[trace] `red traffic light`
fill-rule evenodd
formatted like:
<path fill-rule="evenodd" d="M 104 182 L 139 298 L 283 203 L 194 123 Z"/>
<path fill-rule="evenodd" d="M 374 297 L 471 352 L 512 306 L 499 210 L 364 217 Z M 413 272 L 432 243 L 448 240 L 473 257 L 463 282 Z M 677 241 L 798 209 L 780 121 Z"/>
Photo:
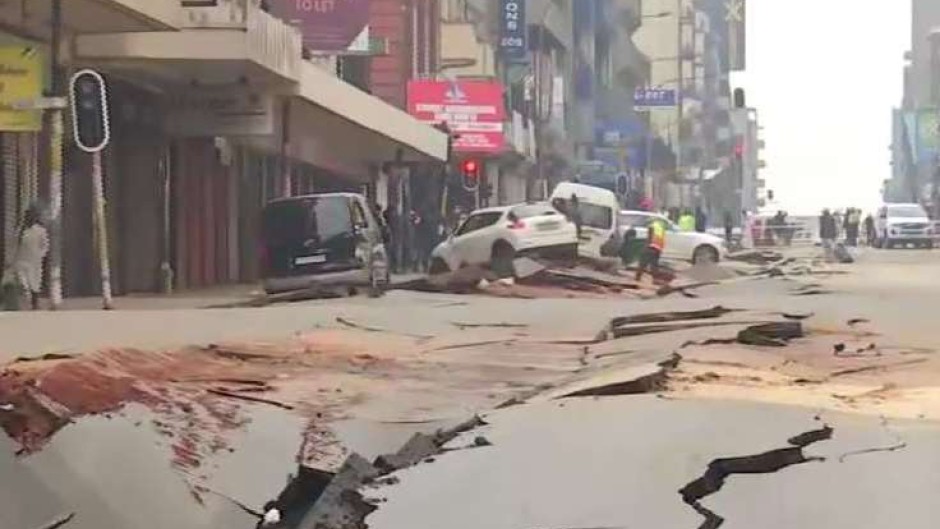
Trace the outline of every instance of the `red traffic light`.
<path fill-rule="evenodd" d="M 465 174 L 474 174 L 474 175 L 478 172 L 479 166 L 478 162 L 475 160 L 465 160 L 462 165 L 462 169 Z"/>

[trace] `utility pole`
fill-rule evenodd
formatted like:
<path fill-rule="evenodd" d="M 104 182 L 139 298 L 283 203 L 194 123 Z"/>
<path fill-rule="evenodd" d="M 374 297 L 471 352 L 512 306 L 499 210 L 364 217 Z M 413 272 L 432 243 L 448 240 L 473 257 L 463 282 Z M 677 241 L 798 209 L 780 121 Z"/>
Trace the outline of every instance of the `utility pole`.
<path fill-rule="evenodd" d="M 676 14 L 677 18 L 677 100 L 676 104 L 677 110 L 676 143 L 675 147 L 676 161 L 676 171 L 681 175 L 683 165 L 682 148 L 682 126 L 684 110 L 684 81 L 683 40 L 684 0 L 677 0 Z"/>
<path fill-rule="evenodd" d="M 62 277 L 62 260 L 63 234 L 61 214 L 62 210 L 62 180 L 64 123 L 63 110 L 59 108 L 52 108 L 49 114 L 50 136 L 50 160 L 48 180 L 49 188 L 49 227 L 50 241 L 49 264 L 49 290 L 51 309 L 56 310 L 61 307 L 63 298 Z M 51 0 L 51 23 L 52 27 L 51 46 L 51 97 L 63 97 L 63 72 L 60 62 L 62 24 L 62 0 Z"/>

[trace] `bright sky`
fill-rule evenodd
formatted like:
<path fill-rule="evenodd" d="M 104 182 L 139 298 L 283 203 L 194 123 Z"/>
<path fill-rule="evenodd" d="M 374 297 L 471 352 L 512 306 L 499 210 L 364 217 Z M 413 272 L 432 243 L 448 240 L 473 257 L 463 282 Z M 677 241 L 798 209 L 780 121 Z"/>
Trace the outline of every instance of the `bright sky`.
<path fill-rule="evenodd" d="M 817 213 L 821 208 L 857 206 L 870 210 L 880 202 L 881 182 L 890 176 L 891 108 L 900 104 L 902 92 L 903 54 L 910 46 L 910 0 L 747 0 L 748 48 L 747 71 L 732 81 L 747 88 L 748 104 L 758 109 L 766 147 L 762 157 L 768 164 L 762 175 L 784 208 L 793 213 Z"/>

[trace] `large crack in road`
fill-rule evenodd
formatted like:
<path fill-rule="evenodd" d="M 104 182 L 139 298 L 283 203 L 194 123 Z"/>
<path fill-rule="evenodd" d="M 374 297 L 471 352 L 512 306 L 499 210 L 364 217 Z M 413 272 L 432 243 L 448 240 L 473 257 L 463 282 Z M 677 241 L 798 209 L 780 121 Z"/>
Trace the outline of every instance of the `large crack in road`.
<path fill-rule="evenodd" d="M 815 443 L 830 439 L 834 431 L 829 425 L 822 428 L 802 433 L 788 440 L 789 447 L 781 448 L 758 454 L 732 458 L 716 459 L 710 462 L 705 473 L 679 490 L 684 502 L 690 506 L 705 519 L 698 529 L 717 529 L 723 525 L 725 519 L 702 505 L 701 500 L 721 490 L 729 476 L 737 474 L 768 474 L 777 472 L 788 467 L 815 461 L 825 461 L 820 457 L 807 457 L 802 450 Z"/>

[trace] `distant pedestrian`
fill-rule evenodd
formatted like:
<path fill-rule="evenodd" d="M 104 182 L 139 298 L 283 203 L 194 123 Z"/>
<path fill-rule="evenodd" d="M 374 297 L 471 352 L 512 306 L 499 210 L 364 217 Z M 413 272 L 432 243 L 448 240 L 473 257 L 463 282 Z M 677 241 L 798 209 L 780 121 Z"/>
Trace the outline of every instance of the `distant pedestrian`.
<path fill-rule="evenodd" d="M 704 233 L 707 228 L 707 215 L 702 207 L 697 207 L 695 214 L 695 231 L 699 233 Z"/>
<path fill-rule="evenodd" d="M 686 232 L 691 232 L 695 231 L 696 225 L 696 219 L 691 210 L 687 209 L 682 213 L 679 219 L 678 224 L 681 231 Z"/>
<path fill-rule="evenodd" d="M 845 225 L 846 223 L 846 239 L 848 245 L 854 247 L 858 246 L 859 233 L 860 229 L 861 219 L 859 209 L 851 208 L 847 211 Z"/>
<path fill-rule="evenodd" d="M 874 219 L 872 215 L 868 214 L 864 220 L 864 226 L 866 237 L 866 243 L 870 246 L 874 246 L 877 238 Z"/>
<path fill-rule="evenodd" d="M 732 242 L 733 236 L 734 220 L 733 216 L 731 212 L 725 209 L 723 216 L 723 223 L 725 238 L 726 243 L 730 246 Z"/>
<path fill-rule="evenodd" d="M 567 205 L 567 214 L 570 221 L 575 224 L 577 237 L 579 241 L 581 239 L 583 219 L 578 197 L 573 193 Z"/>
<path fill-rule="evenodd" d="M 635 279 L 639 282 L 648 269 L 655 282 L 659 273 L 659 266 L 661 255 L 664 250 L 666 242 L 665 238 L 666 234 L 666 228 L 662 220 L 657 219 L 653 219 L 648 226 L 648 239 L 646 247 L 641 255 L 640 264 L 636 273 Z"/>
<path fill-rule="evenodd" d="M 42 288 L 43 278 L 43 266 L 44 260 L 49 250 L 48 232 L 41 222 L 41 216 L 37 208 L 32 207 L 26 212 L 13 261 L 13 271 L 19 288 L 29 300 L 32 310 L 39 310 L 39 296 Z"/>
<path fill-rule="evenodd" d="M 834 261 L 834 245 L 838 235 L 838 227 L 835 216 L 832 215 L 828 209 L 824 209 L 819 221 L 819 233 L 825 255 L 826 260 L 830 262 Z"/>

